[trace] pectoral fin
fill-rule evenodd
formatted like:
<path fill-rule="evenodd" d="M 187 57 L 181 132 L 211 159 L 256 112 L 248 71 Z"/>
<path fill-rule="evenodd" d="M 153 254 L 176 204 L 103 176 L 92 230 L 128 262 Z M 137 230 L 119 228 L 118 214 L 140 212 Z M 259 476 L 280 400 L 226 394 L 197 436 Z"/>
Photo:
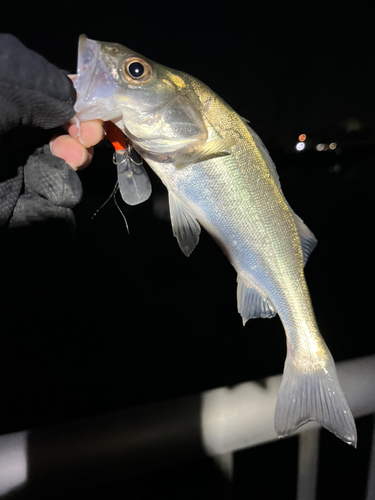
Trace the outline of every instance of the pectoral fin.
<path fill-rule="evenodd" d="M 248 319 L 261 317 L 262 318 L 270 318 L 275 316 L 276 312 L 269 298 L 249 281 L 242 278 L 239 275 L 237 279 L 238 284 L 237 289 L 237 299 L 238 311 L 242 316 L 244 326 Z"/>
<path fill-rule="evenodd" d="M 218 139 L 185 149 L 182 150 L 176 154 L 175 162 L 176 168 L 181 168 L 193 163 L 198 163 L 202 161 L 207 160 L 213 157 L 229 155 L 230 154 L 227 150 L 235 144 L 235 138 L 228 138 L 226 139 Z"/>
<path fill-rule="evenodd" d="M 173 235 L 177 238 L 178 243 L 183 253 L 188 256 L 192 253 L 199 240 L 200 226 L 196 219 L 191 215 L 186 207 L 178 199 L 173 193 L 169 192 L 169 204 Z"/>

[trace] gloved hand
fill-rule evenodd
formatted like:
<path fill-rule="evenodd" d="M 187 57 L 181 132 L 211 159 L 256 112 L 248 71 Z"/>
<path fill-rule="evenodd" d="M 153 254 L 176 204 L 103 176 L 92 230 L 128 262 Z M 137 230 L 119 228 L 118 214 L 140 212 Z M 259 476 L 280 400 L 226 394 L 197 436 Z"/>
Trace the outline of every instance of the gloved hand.
<path fill-rule="evenodd" d="M 0 33 L 0 135 L 20 124 L 36 126 L 46 129 L 57 127 L 68 121 L 74 116 L 75 112 L 73 107 L 76 99 L 76 93 L 71 81 L 65 72 L 59 69 L 39 55 L 28 49 L 18 40 L 14 36 Z"/>
<path fill-rule="evenodd" d="M 49 129 L 63 124 L 75 115 L 74 106 L 76 95 L 72 82 L 65 73 L 34 52 L 28 49 L 12 35 L 0 34 L 0 134 L 20 133 L 20 127 L 28 125 Z M 25 167 L 7 160 L 4 166 L 0 149 L 0 226 L 18 227 L 31 225 L 37 222 L 65 221 L 70 228 L 74 223 L 74 216 L 71 209 L 80 199 L 82 195 L 81 183 L 76 173 L 64 160 L 52 155 L 49 145 L 39 149 L 29 158 Z M 4 140 L 3 145 L 9 142 Z"/>
<path fill-rule="evenodd" d="M 61 235 L 72 231 L 75 226 L 75 220 L 72 209 L 82 198 L 82 188 L 80 180 L 75 171 L 62 159 L 51 154 L 49 145 L 45 145 L 30 156 L 24 168 L 24 192 L 17 201 L 9 225 L 11 229 L 29 227 L 35 234 L 40 228 L 45 234 L 46 230 L 52 238 L 57 232 Z"/>

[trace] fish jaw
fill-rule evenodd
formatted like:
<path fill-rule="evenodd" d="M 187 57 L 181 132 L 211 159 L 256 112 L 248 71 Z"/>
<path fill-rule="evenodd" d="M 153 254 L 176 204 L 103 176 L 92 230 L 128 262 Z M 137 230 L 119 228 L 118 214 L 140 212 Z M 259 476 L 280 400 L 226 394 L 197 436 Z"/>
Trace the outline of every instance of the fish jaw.
<path fill-rule="evenodd" d="M 75 104 L 76 118 L 80 121 L 85 121 L 95 119 L 100 119 L 107 121 L 118 119 L 122 116 L 121 112 L 116 105 L 114 98 L 117 88 L 116 82 L 101 59 L 101 46 L 99 42 L 87 38 L 85 34 L 79 37 L 77 72 L 77 78 L 74 83 L 78 96 L 77 100 Z"/>

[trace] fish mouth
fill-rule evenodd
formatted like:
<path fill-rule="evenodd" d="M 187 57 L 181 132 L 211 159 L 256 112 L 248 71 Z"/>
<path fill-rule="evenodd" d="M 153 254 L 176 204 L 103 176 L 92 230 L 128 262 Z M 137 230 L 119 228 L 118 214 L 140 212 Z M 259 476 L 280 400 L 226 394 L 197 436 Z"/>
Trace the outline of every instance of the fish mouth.
<path fill-rule="evenodd" d="M 74 107 L 75 109 L 77 118 L 82 121 L 96 119 L 101 119 L 107 121 L 120 118 L 122 115 L 120 111 L 107 103 L 116 91 L 117 87 L 102 58 L 101 43 L 97 41 L 90 39 L 83 33 L 79 38 L 78 47 L 77 78 L 74 84 L 78 97 Z"/>
<path fill-rule="evenodd" d="M 100 51 L 100 46 L 98 42 L 88 39 L 86 35 L 82 34 L 79 38 L 78 47 L 77 76 L 77 78 L 74 84 L 79 97 L 77 101 L 76 108 L 79 100 L 81 100 L 81 105 L 83 104 L 83 100 L 89 95 L 95 74 L 95 69 Z"/>

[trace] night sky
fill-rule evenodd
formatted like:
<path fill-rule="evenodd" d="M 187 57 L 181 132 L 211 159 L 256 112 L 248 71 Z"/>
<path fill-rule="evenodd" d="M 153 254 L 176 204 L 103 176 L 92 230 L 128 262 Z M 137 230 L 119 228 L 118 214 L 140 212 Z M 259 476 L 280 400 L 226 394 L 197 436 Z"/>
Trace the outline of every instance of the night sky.
<path fill-rule="evenodd" d="M 172 2 L 136 2 L 110 1 L 106 7 L 103 2 L 64 2 L 58 10 L 48 2 L 40 2 L 36 13 L 31 2 L 18 11 L 9 3 L 2 11 L 0 23 L 1 31 L 15 34 L 28 46 L 36 50 L 58 66 L 75 71 L 77 39 L 81 32 L 94 39 L 119 42 L 164 65 L 186 71 L 209 85 L 241 114 L 249 119 L 255 127 L 276 135 L 285 131 L 304 130 L 334 124 L 341 120 L 356 117 L 373 123 L 374 91 L 373 51 L 374 47 L 374 18 L 368 2 L 355 2 L 349 6 L 342 4 L 337 8 L 328 2 L 300 3 L 298 7 L 279 2 L 251 2 L 249 11 L 245 13 L 243 2 L 184 2 L 180 4 Z"/>
<path fill-rule="evenodd" d="M 374 144 L 374 20 L 370 2 L 354 2 L 350 4 L 302 3 L 297 7 L 275 2 L 251 3 L 245 14 L 243 2 L 100 2 L 85 1 L 56 4 L 42 2 L 1 7 L 0 32 L 11 33 L 56 65 L 75 73 L 78 36 L 83 32 L 90 38 L 122 43 L 154 61 L 193 74 L 225 99 L 260 134 L 275 160 L 285 195 L 293 208 L 316 235 L 319 243 L 305 269 L 318 323 L 336 361 L 372 353 L 371 299 L 364 292 L 373 281 L 369 235 L 373 226 Z M 186 395 L 282 373 L 285 354 L 285 338 L 280 320 L 253 320 L 244 329 L 236 308 L 236 275 L 223 254 L 205 232 L 189 260 L 183 256 L 171 232 L 164 187 L 152 172 L 153 197 L 138 207 L 121 206 L 131 231 L 128 235 L 121 215 L 111 200 L 92 220 L 92 216 L 112 191 L 116 178 L 111 149 L 103 144 L 96 149 L 93 164 L 80 174 L 85 196 L 76 210 L 77 230 L 71 241 L 23 244 L 22 237 L 6 246 L 2 296 L 3 317 L 0 383 L 4 401 L 0 408 L 1 433 L 43 426 L 82 417 Z M 212 481 L 195 470 L 171 470 L 176 490 L 189 482 L 192 498 L 200 498 L 196 492 L 205 492 L 204 498 L 248 498 L 248 490 L 259 493 L 253 498 L 285 498 L 293 498 L 295 481 L 279 464 L 288 456 L 295 473 L 296 438 L 237 453 L 236 464 L 240 493 L 235 497 L 220 497 Z M 358 422 L 360 446 L 355 455 L 328 432 L 322 433 L 322 477 L 330 477 L 330 483 L 320 480 L 320 498 L 363 498 L 371 428 L 367 419 Z M 340 153 L 290 152 L 300 132 L 334 141 L 345 128 L 343 124 L 354 119 L 366 130 L 365 147 L 361 135 L 350 136 Z M 153 477 L 155 490 L 150 497 L 139 483 L 127 487 L 128 498 L 176 498 L 162 481 Z M 268 467 L 275 481 L 269 482 L 261 471 Z M 350 477 L 351 490 L 340 479 Z M 341 456 L 340 466 L 331 468 Z"/>

